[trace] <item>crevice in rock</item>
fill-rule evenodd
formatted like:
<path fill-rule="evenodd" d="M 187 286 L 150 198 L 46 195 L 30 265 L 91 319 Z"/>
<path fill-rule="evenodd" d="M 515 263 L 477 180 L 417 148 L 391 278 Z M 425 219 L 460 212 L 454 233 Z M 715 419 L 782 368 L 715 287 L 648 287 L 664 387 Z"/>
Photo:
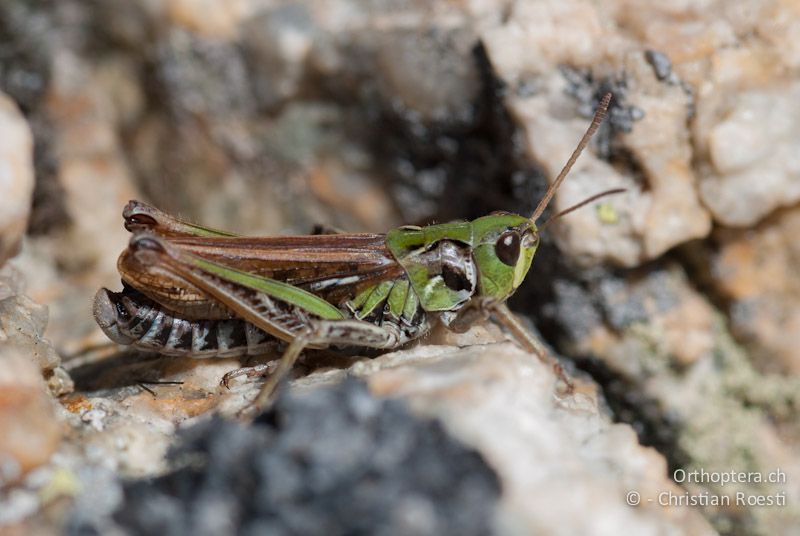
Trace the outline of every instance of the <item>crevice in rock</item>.
<path fill-rule="evenodd" d="M 524 214 L 530 212 L 546 187 L 542 171 L 525 157 L 518 129 L 502 99 L 507 88 L 494 74 L 483 46 L 479 43 L 474 48 L 473 57 L 480 76 L 480 90 L 473 105 L 472 118 L 468 123 L 444 124 L 421 124 L 389 106 L 382 106 L 374 123 L 381 131 L 368 137 L 376 162 L 384 163 L 382 171 L 395 195 L 401 212 L 410 218 L 409 223 L 427 223 L 476 218 L 498 210 L 504 210 Z M 427 207 L 426 211 L 418 211 L 419 206 Z"/>
<path fill-rule="evenodd" d="M 677 469 L 686 467 L 690 460 L 690 456 L 679 447 L 681 424 L 670 418 L 669 414 L 664 412 L 658 400 L 648 397 L 638 386 L 610 368 L 601 360 L 586 355 L 573 359 L 577 368 L 589 374 L 602 389 L 603 397 L 616 422 L 629 424 L 637 434 L 640 443 L 645 446 L 653 447 L 667 459 L 670 475 Z"/>

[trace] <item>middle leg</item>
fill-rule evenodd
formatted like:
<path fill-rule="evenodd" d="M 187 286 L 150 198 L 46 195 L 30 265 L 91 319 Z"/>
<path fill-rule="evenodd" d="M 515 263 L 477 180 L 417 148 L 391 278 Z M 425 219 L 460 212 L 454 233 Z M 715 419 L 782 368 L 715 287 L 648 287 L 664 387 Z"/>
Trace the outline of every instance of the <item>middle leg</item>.
<path fill-rule="evenodd" d="M 317 320 L 296 336 L 286 349 L 275 370 L 269 377 L 259 392 L 252 405 L 252 410 L 257 413 L 262 411 L 271 404 L 272 397 L 277 387 L 291 370 L 302 351 L 309 346 L 321 346 L 340 345 L 375 348 L 380 349 L 390 349 L 398 347 L 402 340 L 400 331 L 395 325 L 388 323 L 381 326 L 360 320 Z"/>

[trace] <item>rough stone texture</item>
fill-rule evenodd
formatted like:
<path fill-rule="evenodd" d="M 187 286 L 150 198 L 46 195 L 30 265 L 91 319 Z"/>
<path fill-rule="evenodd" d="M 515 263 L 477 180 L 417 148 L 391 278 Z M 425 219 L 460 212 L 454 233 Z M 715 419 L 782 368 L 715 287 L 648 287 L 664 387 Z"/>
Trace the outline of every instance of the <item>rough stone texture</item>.
<path fill-rule="evenodd" d="M 641 110 L 629 133 L 619 136 L 613 148 L 622 158 L 615 167 L 585 157 L 557 200 L 562 208 L 605 187 L 625 185 L 631 189 L 616 227 L 600 226 L 587 210 L 561 223 L 566 237 L 561 242 L 567 251 L 586 260 L 607 259 L 630 266 L 655 257 L 679 243 L 707 235 L 711 227 L 707 208 L 719 223 L 742 226 L 755 223 L 777 207 L 790 205 L 800 200 L 796 141 L 797 89 L 792 77 L 797 65 L 797 19 L 795 8 L 784 2 L 708 3 L 679 5 L 667 8 L 655 3 L 630 5 L 624 1 L 596 5 L 580 1 L 558 2 L 515 2 L 505 23 L 496 27 L 489 25 L 484 36 L 490 59 L 510 91 L 509 107 L 525 128 L 532 155 L 545 167 L 551 178 L 557 173 L 584 127 L 578 120 L 564 122 L 573 113 L 564 93 L 569 83 L 557 74 L 560 64 L 587 70 L 595 84 L 584 95 L 596 101 L 602 92 L 615 89 L 620 104 Z M 651 68 L 645 60 L 658 52 L 661 63 Z M 684 127 L 691 120 L 691 132 Z"/>
<path fill-rule="evenodd" d="M 0 489 L 19 480 L 22 475 L 47 462 L 58 447 L 61 439 L 62 431 L 61 425 L 56 418 L 53 404 L 39 370 L 26 354 L 16 348 L 3 345 L 0 349 L 0 425 L 4 433 L 0 436 Z"/>
<path fill-rule="evenodd" d="M 524 534 L 545 529 L 556 534 L 571 534 L 593 528 L 597 515 L 602 515 L 609 535 L 633 525 L 645 533 L 662 534 L 676 533 L 711 534 L 711 530 L 692 508 L 665 508 L 651 504 L 632 509 L 625 504 L 625 493 L 636 489 L 645 497 L 664 491 L 681 492 L 666 476 L 666 462 L 654 450 L 638 446 L 634 432 L 625 425 L 613 425 L 601 406 L 594 384 L 577 381 L 575 395 L 556 395 L 553 370 L 509 343 L 489 344 L 490 334 L 481 329 L 461 335 L 437 336 L 439 341 L 449 341 L 451 346 L 424 346 L 354 363 L 349 372 L 366 380 L 375 394 L 405 398 L 418 413 L 442 419 L 449 431 L 482 453 L 500 477 L 504 491 L 496 527 L 502 534 Z M 90 375 L 93 385 L 77 383 L 87 395 L 73 395 L 63 402 L 73 431 L 70 445 L 83 445 L 77 452 L 73 446 L 66 448 L 54 466 L 85 490 L 95 489 L 98 472 L 118 471 L 131 476 L 153 475 L 166 469 L 164 454 L 177 426 L 188 423 L 215 407 L 227 414 L 237 414 L 256 394 L 260 382 L 238 381 L 229 392 L 216 384 L 223 373 L 235 364 L 230 360 L 218 364 L 213 360 L 170 359 L 148 360 L 133 354 L 125 361 L 108 364 L 103 373 Z M 305 362 L 317 371 L 294 382 L 293 389 L 311 393 L 346 376 L 345 370 L 329 366 L 348 361 L 323 355 L 306 357 Z M 149 378 L 183 382 L 179 385 L 149 385 L 155 396 L 135 384 Z M 52 472 L 40 484 L 28 483 L 29 494 L 36 496 L 55 478 Z M 567 514 L 577 509 L 595 514 L 577 517 Z M 313 415 L 327 423 L 326 412 L 319 408 Z M 116 508 L 110 498 L 102 502 L 108 512 Z M 78 504 L 95 504 L 96 500 L 80 498 Z M 114 486 L 105 481 L 110 496 L 115 497 Z M 316 403 L 329 409 L 340 404 Z M 93 453 L 87 461 L 81 451 Z"/>
<path fill-rule="evenodd" d="M 668 5 L 622 1 L 603 4 L 604 14 L 625 30 L 620 35 L 635 40 L 640 47 L 657 51 L 670 59 L 676 80 L 682 81 L 682 86 L 691 90 L 693 115 L 691 125 L 696 161 L 694 175 L 698 178 L 700 195 L 716 221 L 729 225 L 750 225 L 778 207 L 789 205 L 800 199 L 797 177 L 795 117 L 797 113 L 795 76 L 799 57 L 796 39 L 800 29 L 795 5 L 785 2 L 752 0 L 733 4 L 721 1 Z"/>
<path fill-rule="evenodd" d="M 63 432 L 63 423 L 59 422 L 52 396 L 70 392 L 73 387 L 72 380 L 60 366 L 60 358 L 43 334 L 47 321 L 47 307 L 37 304 L 22 293 L 22 275 L 10 266 L 5 266 L 0 269 L 0 430 L 0 505 L 13 500 L 15 494 L 3 492 L 12 484 L 18 483 L 26 474 L 48 462 L 59 446 Z M 15 508 L 9 508 L 8 517 L 0 510 L 0 527 L 12 520 Z M 25 500 L 20 508 L 25 511 Z M 29 513 L 36 510 L 35 503 Z"/>
<path fill-rule="evenodd" d="M 36 301 L 50 304 L 50 326 L 48 335 L 65 355 L 75 353 L 87 345 L 102 341 L 91 319 L 75 312 L 89 306 L 91 295 L 98 286 L 112 286 L 118 284 L 115 262 L 120 244 L 126 244 L 129 235 L 121 226 L 121 208 L 129 199 L 137 197 L 127 165 L 121 153 L 115 129 L 117 120 L 123 121 L 137 107 L 135 95 L 126 95 L 123 66 L 116 66 L 117 72 L 110 72 L 107 66 L 91 67 L 67 48 L 58 52 L 53 59 L 53 73 L 47 103 L 47 110 L 52 119 L 55 134 L 53 142 L 59 155 L 58 181 L 63 189 L 62 203 L 70 217 L 71 225 L 51 235 L 31 240 L 14 262 L 15 266 L 27 275 L 28 294 Z"/>
<path fill-rule="evenodd" d="M 766 2 L 748 1 L 734 5 L 714 1 L 696 11 L 697 17 L 711 24 L 646 23 L 648 38 L 665 45 L 658 48 L 674 59 L 676 71 L 694 88 L 697 99 L 697 116 L 692 125 L 698 159 L 709 164 L 700 166 L 700 192 L 703 200 L 719 223 L 741 226 L 755 223 L 777 207 L 790 205 L 800 200 L 796 144 L 797 86 L 795 79 L 800 56 L 796 40 L 800 30 L 796 7 L 790 3 L 775 1 Z M 684 35 L 684 39 L 674 39 L 679 32 Z"/>
<path fill-rule="evenodd" d="M 22 274 L 9 265 L 0 269 L 0 351 L 24 357 L 37 370 L 47 379 L 49 389 L 54 396 L 72 392 L 73 382 L 61 366 L 61 360 L 49 340 L 43 336 L 48 320 L 48 307 L 36 303 L 24 294 Z"/>
<path fill-rule="evenodd" d="M 415 0 L 309 2 L 148 0 L 139 2 L 35 0 L 0 4 L 0 88 L 15 101 L 33 131 L 36 181 L 30 232 L 13 264 L 26 275 L 28 296 L 50 308 L 48 335 L 67 362 L 78 392 L 63 398 L 60 418 L 71 430 L 52 461 L 27 473 L 20 484 L 0 492 L 0 516 L 19 533 L 55 533 L 79 487 L 95 492 L 78 500 L 113 505 L 119 498 L 118 474 L 138 477 L 169 469 L 164 456 L 178 428 L 215 410 L 234 415 L 255 393 L 258 382 L 237 383 L 229 393 L 216 383 L 237 361 L 156 360 L 108 346 L 90 316 L 91 297 L 100 284 L 119 288 L 114 260 L 128 239 L 118 215 L 127 198 L 140 196 L 188 219 L 249 234 L 306 232 L 317 222 L 348 230 L 383 231 L 400 224 L 472 218 L 502 209 L 528 214 L 576 144 L 604 91 L 616 95 L 607 120 L 556 198 L 549 215 L 605 188 L 625 185 L 629 192 L 582 209 L 547 229 L 527 282 L 514 297 L 513 306 L 530 315 L 553 349 L 572 355 L 602 388 L 609 408 L 595 411 L 595 384 L 582 382 L 573 404 L 552 405 L 545 385 L 519 387 L 536 368 L 506 345 L 476 346 L 500 337 L 495 329 L 463 337 L 432 336 L 421 347 L 356 366 L 379 392 L 403 391 L 416 409 L 443 417 L 448 431 L 481 449 L 510 493 L 501 503 L 503 530 L 555 532 L 579 510 L 599 527 L 626 523 L 655 532 L 709 531 L 697 511 L 725 534 L 775 534 L 797 525 L 797 508 L 624 508 L 622 489 L 677 490 L 667 480 L 664 459 L 636 446 L 629 429 L 603 417 L 631 423 L 640 440 L 664 453 L 669 469 L 785 470 L 792 486 L 798 479 L 795 258 L 797 69 L 800 65 L 797 9 L 781 0 L 686 3 L 566 0 L 438 2 Z M 16 293 L 3 303 L 0 323 L 12 318 L 27 334 L 25 360 L 40 351 L 47 370 L 57 359 L 41 340 L 41 310 Z M 296 387 L 310 388 L 339 379 L 356 358 L 312 351 L 298 369 Z M 781 491 L 777 486 L 684 486 L 693 492 Z M 712 230 L 711 225 L 749 226 L 755 229 Z M 726 323 L 748 354 L 731 342 Z M 180 385 L 143 383 L 157 380 L 180 381 Z"/>
<path fill-rule="evenodd" d="M 0 130 L 3 134 L 0 138 L 0 265 L 17 252 L 27 226 L 34 186 L 33 161 L 33 143 L 30 128 L 14 102 L 6 95 L 0 92 Z"/>
<path fill-rule="evenodd" d="M 786 493 L 787 506 L 774 508 L 706 507 L 706 514 L 721 532 L 731 532 L 734 526 L 741 526 L 744 533 L 791 534 L 800 521 L 795 481 L 800 478 L 800 450 L 791 439 L 798 431 L 794 410 L 800 401 L 800 381 L 797 377 L 766 374 L 757 371 L 731 337 L 718 313 L 690 286 L 683 271 L 678 266 L 667 266 L 644 273 L 629 275 L 627 281 L 601 280 L 598 288 L 588 288 L 584 297 L 596 309 L 595 323 L 586 324 L 584 332 L 574 334 L 572 354 L 597 356 L 613 374 L 606 377 L 604 387 L 612 405 L 638 427 L 645 442 L 658 445 L 670 454 L 670 465 L 688 470 L 722 471 L 739 470 L 766 473 L 779 469 L 786 473 L 785 482 L 772 484 L 740 483 L 722 486 L 706 483 L 686 485 L 692 493 L 726 494 L 734 499 L 737 492 L 749 495 Z M 586 363 L 587 370 L 597 368 L 591 363 Z M 641 386 L 632 392 L 630 385 Z"/>
<path fill-rule="evenodd" d="M 800 210 L 796 208 L 782 211 L 750 230 L 720 229 L 715 236 L 719 249 L 712 259 L 711 279 L 717 292 L 729 305 L 731 323 L 734 334 L 743 341 L 762 368 L 778 372 L 786 372 L 798 377 L 800 373 L 800 290 L 800 281 L 797 277 L 800 261 Z"/>
<path fill-rule="evenodd" d="M 0 489 L 12 482 L 18 481 L 21 476 L 47 461 L 58 446 L 62 433 L 61 425 L 56 418 L 54 406 L 48 391 L 58 394 L 71 390 L 72 384 L 68 376 L 59 368 L 60 360 L 48 341 L 42 337 L 47 320 L 47 308 L 33 302 L 21 293 L 21 275 L 6 265 L 0 271 L 0 428 L 3 432 L 0 436 Z M 43 375 L 49 377 L 48 383 L 44 382 Z"/>
<path fill-rule="evenodd" d="M 375 360 L 356 364 L 353 371 L 366 377 L 373 391 L 384 395 L 408 397 L 414 407 L 423 413 L 440 417 L 456 435 L 477 446 L 500 475 L 504 486 L 503 515 L 500 522 L 504 534 L 524 534 L 544 532 L 555 534 L 614 534 L 628 529 L 645 534 L 666 534 L 673 533 L 712 534 L 712 530 L 695 511 L 677 508 L 667 508 L 643 502 L 641 508 L 632 508 L 625 503 L 625 493 L 637 489 L 644 498 L 668 490 L 680 491 L 666 476 L 666 463 L 654 450 L 641 447 L 630 427 L 612 423 L 604 413 L 593 385 L 578 381 L 576 393 L 562 398 L 554 393 L 555 379 L 552 369 L 510 343 L 458 348 L 450 347 L 430 347 L 383 356 Z M 574 512 L 594 512 L 590 515 L 574 516 Z M 598 526 L 598 516 L 604 520 Z"/>
<path fill-rule="evenodd" d="M 215 418 L 183 431 L 167 459 L 176 470 L 152 480 L 128 481 L 111 520 L 102 515 L 110 513 L 79 499 L 67 533 L 82 534 L 91 529 L 101 533 L 120 528 L 130 533 L 195 534 L 243 533 L 294 534 L 490 534 L 500 487 L 497 477 L 478 454 L 452 439 L 436 421 L 413 417 L 400 401 L 382 401 L 371 396 L 364 385 L 352 380 L 337 386 L 281 397 L 274 408 L 259 418 L 256 426 L 248 427 Z"/>
<path fill-rule="evenodd" d="M 700 185 L 703 199 L 720 223 L 733 226 L 747 226 L 757 222 L 777 207 L 789 206 L 800 200 L 800 163 L 798 159 L 800 132 L 797 126 L 800 122 L 800 111 L 796 105 L 800 96 L 800 84 L 787 83 L 783 86 L 747 90 L 731 97 L 724 103 L 714 102 L 705 106 L 716 106 L 715 115 L 725 118 L 709 129 L 705 139 L 712 170 Z"/>
<path fill-rule="evenodd" d="M 455 344 L 470 346 L 425 346 L 356 362 L 348 371 L 324 367 L 327 357 L 308 357 L 305 362 L 318 370 L 293 382 L 292 389 L 313 401 L 309 414 L 319 435 L 325 430 L 341 432 L 334 408 L 350 407 L 348 403 L 331 401 L 318 391 L 350 374 L 366 379 L 372 393 L 406 399 L 418 414 L 440 418 L 449 432 L 479 451 L 499 476 L 504 492 L 494 527 L 502 534 L 526 534 L 532 532 L 613 534 L 631 526 L 646 534 L 712 534 L 711 529 L 694 509 L 643 504 L 637 509 L 625 505 L 625 493 L 637 489 L 645 498 L 663 491 L 682 492 L 666 475 L 666 461 L 652 449 L 639 446 L 634 432 L 626 425 L 613 424 L 605 413 L 594 385 L 578 379 L 574 395 L 556 395 L 553 370 L 509 343 L 487 344 L 487 331 L 479 331 L 444 338 Z M 93 453 L 90 464 L 136 476 L 151 475 L 167 469 L 163 456 L 177 425 L 188 424 L 214 406 L 226 414 L 236 414 L 256 394 L 260 382 L 238 381 L 230 391 L 212 387 L 226 367 L 211 360 L 161 360 L 145 362 L 118 363 L 96 378 L 90 396 L 73 396 L 65 402 L 76 439 Z M 285 417 L 280 405 L 276 415 L 266 421 L 297 428 L 286 429 L 288 446 L 299 440 L 314 460 L 314 451 L 338 458 L 352 452 L 337 439 L 338 450 L 305 439 L 297 417 Z M 250 472 L 238 463 L 247 456 L 232 456 L 222 437 L 235 436 L 234 430 L 209 437 L 209 453 L 223 452 L 222 474 L 232 475 L 231 485 L 238 489 L 237 471 Z M 91 490 L 99 468 L 89 472 L 80 454 L 66 452 L 57 465 L 80 482 L 81 489 Z M 155 396 L 131 384 L 146 370 L 160 379 L 184 381 L 182 385 L 149 385 Z M 126 491 L 139 506 L 153 505 L 154 489 L 139 483 Z M 91 512 L 115 510 L 115 502 L 106 500 L 95 509 L 89 507 L 97 501 L 78 499 L 86 519 Z M 186 469 L 179 469 L 178 473 L 158 480 L 160 489 L 178 489 Z M 267 458 L 283 456 L 281 444 L 259 447 Z M 183 507 L 161 500 L 156 502 L 185 512 L 187 522 L 193 518 L 190 501 Z M 347 432 L 351 436 L 384 428 L 376 423 Z M 133 524 L 139 518 L 130 511 L 117 521 Z M 602 516 L 606 532 L 595 531 L 597 516 Z M 428 515 L 417 513 L 410 518 L 425 524 Z M 417 443 L 420 456 L 425 457 L 425 441 Z M 254 441 L 252 434 L 242 432 L 242 442 Z M 593 513 L 585 516 L 570 516 L 576 510 Z M 220 514 L 219 520 L 238 519 Z M 227 508 L 238 508 L 227 499 Z M 340 460 L 331 467 L 345 467 Z"/>
<path fill-rule="evenodd" d="M 556 198 L 555 209 L 560 211 L 596 193 L 615 187 L 627 187 L 630 193 L 607 201 L 606 218 L 591 209 L 580 211 L 559 222 L 558 238 L 561 248 L 585 264 L 607 259 L 629 267 L 660 255 L 677 244 L 709 234 L 711 220 L 695 194 L 695 175 L 692 169 L 692 146 L 685 125 L 690 113 L 691 97 L 679 84 L 661 80 L 647 60 L 643 44 L 630 40 L 608 23 L 602 7 L 579 1 L 515 2 L 504 24 L 487 28 L 484 37 L 489 57 L 500 79 L 510 88 L 508 106 L 525 132 L 530 153 L 545 169 L 551 180 L 559 173 L 587 126 L 587 120 L 602 95 L 609 90 L 615 93 L 607 129 L 622 131 L 612 147 L 607 147 L 602 159 L 587 152 L 578 162 Z"/>

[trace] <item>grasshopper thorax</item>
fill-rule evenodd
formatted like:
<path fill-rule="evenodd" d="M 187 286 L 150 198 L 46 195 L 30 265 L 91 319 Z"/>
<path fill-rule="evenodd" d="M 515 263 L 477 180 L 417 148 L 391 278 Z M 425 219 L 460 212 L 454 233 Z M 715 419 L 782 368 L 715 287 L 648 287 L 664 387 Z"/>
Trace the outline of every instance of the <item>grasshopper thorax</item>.
<path fill-rule="evenodd" d="M 524 280 L 539 242 L 536 225 L 527 218 L 509 213 L 488 215 L 469 222 L 457 222 L 420 227 L 404 227 L 390 231 L 387 235 L 387 245 L 406 273 L 423 309 L 427 311 L 455 312 L 472 300 L 477 297 L 500 302 L 508 298 Z"/>

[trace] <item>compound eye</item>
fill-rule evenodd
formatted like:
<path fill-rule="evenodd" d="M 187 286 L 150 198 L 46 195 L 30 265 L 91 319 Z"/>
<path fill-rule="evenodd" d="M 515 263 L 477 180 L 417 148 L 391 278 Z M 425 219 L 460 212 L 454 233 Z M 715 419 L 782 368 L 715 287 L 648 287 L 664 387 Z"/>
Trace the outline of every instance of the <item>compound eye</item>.
<path fill-rule="evenodd" d="M 500 261 L 509 266 L 515 266 L 518 260 L 520 253 L 520 237 L 519 232 L 512 230 L 503 233 L 498 239 L 495 245 L 495 253 Z"/>

